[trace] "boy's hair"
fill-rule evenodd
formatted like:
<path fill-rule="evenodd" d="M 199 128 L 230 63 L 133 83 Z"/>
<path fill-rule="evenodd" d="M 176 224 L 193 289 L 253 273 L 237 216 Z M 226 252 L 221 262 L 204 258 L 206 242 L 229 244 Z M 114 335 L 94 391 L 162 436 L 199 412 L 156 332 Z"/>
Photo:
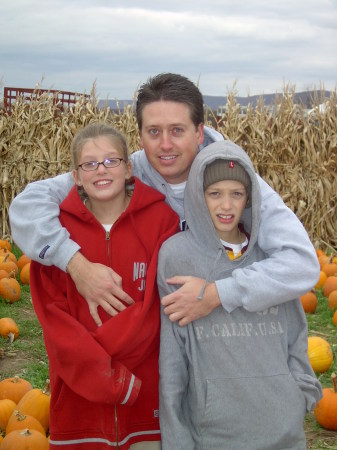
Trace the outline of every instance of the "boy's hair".
<path fill-rule="evenodd" d="M 128 149 L 126 141 L 123 135 L 111 125 L 101 122 L 95 122 L 89 124 L 79 131 L 78 131 L 73 140 L 71 144 L 71 149 L 72 165 L 74 169 L 76 169 L 79 161 L 80 155 L 84 145 L 90 140 L 103 136 L 107 138 L 111 143 L 115 147 L 126 162 L 128 161 Z"/>
<path fill-rule="evenodd" d="M 158 101 L 170 101 L 182 103 L 187 105 L 190 111 L 190 117 L 196 128 L 198 127 L 200 123 L 204 123 L 204 111 L 203 98 L 201 92 L 195 84 L 187 78 L 178 74 L 166 73 L 162 73 L 148 79 L 139 89 L 136 104 L 136 116 L 139 129 L 141 132 L 142 124 L 142 115 L 144 107 L 149 104 Z"/>

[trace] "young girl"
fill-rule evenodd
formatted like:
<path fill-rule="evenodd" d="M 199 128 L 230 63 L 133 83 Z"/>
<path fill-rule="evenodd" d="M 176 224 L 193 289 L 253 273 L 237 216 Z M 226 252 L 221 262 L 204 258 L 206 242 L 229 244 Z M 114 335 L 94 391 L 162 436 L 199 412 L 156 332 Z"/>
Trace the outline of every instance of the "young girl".
<path fill-rule="evenodd" d="M 42 326 L 50 365 L 51 396 L 50 419 L 50 448 L 92 450 L 142 448 L 141 442 L 149 449 L 160 448 L 160 437 L 158 413 L 158 364 L 160 315 L 156 279 L 157 256 L 161 242 L 178 230 L 179 218 L 165 202 L 164 196 L 136 179 L 131 178 L 132 172 L 125 140 L 122 135 L 109 125 L 95 122 L 81 130 L 75 137 L 71 147 L 75 185 L 61 205 L 60 221 L 80 246 L 84 256 L 91 261 L 109 266 L 122 276 L 123 288 L 135 302 L 131 305 L 123 305 L 123 310 L 112 318 L 103 309 L 99 311 L 102 326 L 97 327 L 88 309 L 86 301 L 78 292 L 70 276 L 54 266 L 46 267 L 34 262 L 31 267 L 31 290 L 34 307 Z"/>
<path fill-rule="evenodd" d="M 208 315 L 184 327 L 170 322 L 167 315 L 162 314 L 160 353 L 160 419 L 163 450 L 219 450 L 272 450 L 279 449 L 306 450 L 303 420 L 306 413 L 311 410 L 322 395 L 322 389 L 311 367 L 307 353 L 307 323 L 300 300 L 296 299 L 258 312 L 250 312 L 246 307 L 237 307 L 229 313 L 219 306 Z M 204 279 L 206 283 L 229 277 L 237 278 L 236 269 L 241 268 L 242 276 L 250 276 L 245 268 L 268 257 L 259 247 L 257 239 L 260 225 L 261 203 L 260 189 L 252 162 L 242 149 L 228 140 L 211 145 L 197 155 L 192 165 L 185 192 L 185 213 L 188 229 L 168 239 L 159 251 L 158 284 L 161 297 L 173 291 L 177 287 L 167 284 L 166 279 L 183 272 Z M 278 282 L 280 291 L 287 281 L 276 270 L 273 275 Z M 245 230 L 240 223 L 244 212 L 251 217 Z M 250 278 L 250 289 L 254 290 L 254 280 Z M 201 290 L 198 302 L 203 302 Z M 270 297 L 274 292 L 269 289 Z M 258 310 L 258 305 L 251 305 Z"/>

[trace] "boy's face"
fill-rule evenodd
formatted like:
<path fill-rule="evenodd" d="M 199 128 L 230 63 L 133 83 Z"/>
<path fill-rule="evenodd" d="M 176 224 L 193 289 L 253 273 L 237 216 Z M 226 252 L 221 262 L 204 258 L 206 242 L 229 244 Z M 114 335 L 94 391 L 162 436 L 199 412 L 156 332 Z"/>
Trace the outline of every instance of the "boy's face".
<path fill-rule="evenodd" d="M 198 147 L 203 141 L 203 125 L 202 123 L 196 128 L 191 119 L 189 107 L 186 104 L 172 101 L 156 101 L 145 106 L 142 112 L 142 128 L 140 131 L 141 144 L 151 165 L 157 170 L 168 183 L 175 184 L 181 183 L 187 180 L 191 165 L 198 151 Z"/>
<path fill-rule="evenodd" d="M 220 238 L 225 241 L 231 243 L 240 243 L 238 239 L 240 236 L 238 225 L 247 202 L 247 195 L 245 186 L 240 181 L 224 180 L 215 183 L 209 186 L 204 193 L 207 206 L 214 226 Z"/>

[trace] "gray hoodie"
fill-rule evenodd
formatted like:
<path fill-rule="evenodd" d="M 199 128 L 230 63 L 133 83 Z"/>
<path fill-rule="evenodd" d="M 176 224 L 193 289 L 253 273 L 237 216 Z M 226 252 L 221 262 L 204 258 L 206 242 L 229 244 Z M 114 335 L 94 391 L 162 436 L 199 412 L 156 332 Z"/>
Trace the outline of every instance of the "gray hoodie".
<path fill-rule="evenodd" d="M 300 301 L 296 299 L 258 312 L 250 312 L 242 307 L 235 308 L 229 315 L 223 308 L 217 308 L 208 316 L 183 327 L 173 323 L 162 313 L 161 345 L 160 350 L 160 419 L 163 450 L 247 450 L 306 449 L 303 421 L 306 412 L 311 410 L 322 395 L 322 389 L 311 367 L 307 354 L 307 323 Z M 166 285 L 166 278 L 178 274 L 192 275 L 212 281 L 230 277 L 237 269 L 250 265 L 267 257 L 257 243 L 259 229 L 261 196 L 259 184 L 251 161 L 242 149 L 229 141 L 216 142 L 199 154 L 193 163 L 185 191 L 185 213 L 188 229 L 174 236 L 165 242 L 160 250 L 158 269 L 158 284 L 161 298 L 178 287 Z M 231 261 L 225 252 L 211 220 L 204 198 L 203 185 L 203 173 L 206 165 L 218 158 L 230 159 L 241 163 L 251 177 L 253 206 L 245 211 L 251 216 L 250 241 L 246 252 L 238 259 Z M 266 284 L 263 289 L 269 290 Z"/>

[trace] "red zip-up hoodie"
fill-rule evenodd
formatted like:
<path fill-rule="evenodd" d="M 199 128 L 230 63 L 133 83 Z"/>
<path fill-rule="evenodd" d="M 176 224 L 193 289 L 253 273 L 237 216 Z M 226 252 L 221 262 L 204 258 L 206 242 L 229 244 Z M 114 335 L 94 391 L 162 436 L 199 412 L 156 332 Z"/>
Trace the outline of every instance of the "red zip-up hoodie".
<path fill-rule="evenodd" d="M 158 366 L 160 315 L 160 303 L 156 283 L 157 256 L 161 243 L 179 230 L 179 218 L 165 202 L 165 197 L 136 178 L 134 191 L 129 206 L 116 222 L 109 234 L 85 206 L 74 186 L 61 205 L 60 220 L 70 233 L 70 237 L 80 245 L 82 254 L 90 261 L 110 266 L 122 277 L 124 289 L 136 302 L 114 317 L 109 316 L 100 308 L 99 312 L 104 325 L 97 327 L 90 314 L 87 303 L 78 292 L 70 276 L 54 266 L 48 267 L 32 261 L 30 284 L 34 308 L 42 326 L 46 348 L 48 353 L 51 388 L 50 423 L 50 449 L 99 450 L 115 448 L 125 450 L 135 442 L 160 440 L 158 386 L 159 377 Z"/>

